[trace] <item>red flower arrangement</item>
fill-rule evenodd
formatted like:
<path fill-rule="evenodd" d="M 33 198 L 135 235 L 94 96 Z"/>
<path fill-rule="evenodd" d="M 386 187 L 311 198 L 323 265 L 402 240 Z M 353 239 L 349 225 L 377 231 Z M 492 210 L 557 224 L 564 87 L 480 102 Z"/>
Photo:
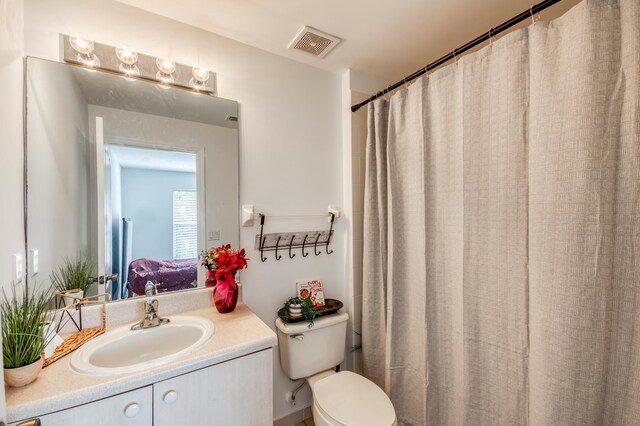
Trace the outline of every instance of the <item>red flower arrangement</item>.
<path fill-rule="evenodd" d="M 211 286 L 215 285 L 213 296 L 215 306 L 220 313 L 232 312 L 235 308 L 238 296 L 238 286 L 235 279 L 236 272 L 247 267 L 247 261 L 245 249 L 237 250 L 231 250 L 231 246 L 228 244 L 222 246 L 202 251 L 201 256 L 202 265 L 207 269 L 207 280 L 206 285 Z"/>
<path fill-rule="evenodd" d="M 236 250 L 231 250 L 231 244 L 221 246 L 202 251 L 201 255 L 202 265 L 210 271 L 215 273 L 215 279 L 221 279 L 228 280 L 234 277 L 237 271 L 247 267 L 246 249 Z"/>

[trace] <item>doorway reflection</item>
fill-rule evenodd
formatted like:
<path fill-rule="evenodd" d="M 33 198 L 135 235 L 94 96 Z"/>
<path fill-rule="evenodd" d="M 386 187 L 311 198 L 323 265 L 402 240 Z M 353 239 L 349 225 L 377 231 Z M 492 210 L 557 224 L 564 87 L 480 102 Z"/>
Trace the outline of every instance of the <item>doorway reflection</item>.
<path fill-rule="evenodd" d="M 106 269 L 118 273 L 118 279 L 112 282 L 110 292 L 114 300 L 143 295 L 145 282 L 153 280 L 159 291 L 173 291 L 197 287 L 198 263 L 198 218 L 199 194 L 197 188 L 198 174 L 196 153 L 173 150 L 151 148 L 105 143 L 105 204 L 107 255 Z"/>

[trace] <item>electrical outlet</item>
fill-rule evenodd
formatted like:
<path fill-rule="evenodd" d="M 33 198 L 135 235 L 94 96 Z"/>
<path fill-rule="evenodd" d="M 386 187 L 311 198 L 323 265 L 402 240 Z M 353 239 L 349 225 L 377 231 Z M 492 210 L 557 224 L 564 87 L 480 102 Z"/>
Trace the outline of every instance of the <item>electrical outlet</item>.
<path fill-rule="evenodd" d="M 13 280 L 16 284 L 21 282 L 23 277 L 23 268 L 22 255 L 21 253 L 17 253 L 13 255 Z"/>
<path fill-rule="evenodd" d="M 39 256 L 38 249 L 31 249 L 30 252 L 30 264 L 32 269 L 31 273 L 33 274 L 31 275 L 36 275 L 38 273 L 39 269 Z"/>
<path fill-rule="evenodd" d="M 220 229 L 209 230 L 208 240 L 211 241 L 219 241 L 221 237 L 221 233 Z"/>

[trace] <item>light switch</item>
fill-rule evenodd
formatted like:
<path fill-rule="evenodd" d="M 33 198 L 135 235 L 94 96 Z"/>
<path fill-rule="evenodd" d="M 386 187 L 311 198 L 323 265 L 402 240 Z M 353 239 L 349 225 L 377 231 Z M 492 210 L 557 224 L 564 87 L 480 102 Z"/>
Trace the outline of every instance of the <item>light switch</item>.
<path fill-rule="evenodd" d="M 16 284 L 22 281 L 23 275 L 23 268 L 22 255 L 21 253 L 17 253 L 13 255 L 13 280 Z"/>
<path fill-rule="evenodd" d="M 39 262 L 38 249 L 31 249 L 30 251 L 30 255 L 31 259 L 30 260 L 30 264 L 32 269 L 31 273 L 32 275 L 36 275 L 38 273 L 39 269 Z"/>

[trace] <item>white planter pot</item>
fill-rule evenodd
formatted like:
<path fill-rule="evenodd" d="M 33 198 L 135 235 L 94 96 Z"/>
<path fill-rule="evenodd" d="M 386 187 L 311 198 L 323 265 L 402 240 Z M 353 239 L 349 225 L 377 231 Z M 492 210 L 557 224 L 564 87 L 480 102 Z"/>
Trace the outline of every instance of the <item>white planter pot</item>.
<path fill-rule="evenodd" d="M 70 306 L 74 304 L 74 302 L 78 299 L 73 299 L 76 298 L 83 298 L 84 294 L 82 290 L 78 290 L 80 291 L 72 292 L 65 292 L 63 296 L 65 306 Z"/>
<path fill-rule="evenodd" d="M 39 360 L 31 364 L 16 368 L 4 368 L 4 379 L 8 386 L 13 387 L 21 387 L 30 384 L 36 379 L 43 367 L 44 358 L 42 355 Z"/>
<path fill-rule="evenodd" d="M 290 318 L 294 319 L 296 318 L 300 318 L 302 315 L 302 308 L 300 304 L 293 304 L 289 305 L 289 310 Z"/>

